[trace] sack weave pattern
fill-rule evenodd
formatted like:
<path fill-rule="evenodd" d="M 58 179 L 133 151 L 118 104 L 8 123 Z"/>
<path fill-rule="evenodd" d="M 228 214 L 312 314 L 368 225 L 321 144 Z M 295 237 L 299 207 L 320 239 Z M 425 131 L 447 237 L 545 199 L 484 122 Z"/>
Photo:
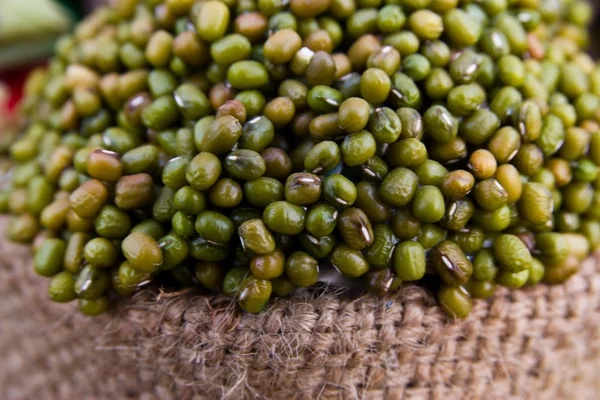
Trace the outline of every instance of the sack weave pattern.
<path fill-rule="evenodd" d="M 515 398 L 556 399 L 564 398 L 593 399 L 600 393 L 600 256 L 593 257 L 583 264 L 580 272 L 563 286 L 542 286 L 513 292 L 502 288 L 489 301 L 476 301 L 470 318 L 456 323 L 444 316 L 427 290 L 417 286 L 407 286 L 391 297 L 382 299 L 366 295 L 355 299 L 330 293 L 317 296 L 311 294 L 276 301 L 268 312 L 257 315 L 241 314 L 227 297 L 190 293 L 157 301 L 157 290 L 145 290 L 104 316 L 91 320 L 74 311 L 74 304 L 58 305 L 47 300 L 47 280 L 33 275 L 29 249 L 0 241 L 0 294 L 0 399 L 115 399 L 128 398 L 157 399 L 221 398 L 234 399 L 258 398 L 289 399 L 511 399 Z"/>

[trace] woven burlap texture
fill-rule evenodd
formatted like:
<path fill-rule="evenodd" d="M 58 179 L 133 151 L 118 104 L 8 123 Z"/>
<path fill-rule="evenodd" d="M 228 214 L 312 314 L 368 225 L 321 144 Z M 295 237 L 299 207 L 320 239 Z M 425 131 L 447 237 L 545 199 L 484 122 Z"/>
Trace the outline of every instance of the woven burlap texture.
<path fill-rule="evenodd" d="M 392 297 L 383 299 L 367 296 L 354 299 L 332 294 L 279 300 L 266 312 L 256 316 L 238 312 L 229 299 L 191 293 L 176 297 L 157 300 L 156 291 L 144 291 L 106 315 L 91 320 L 76 313 L 73 304 L 53 305 L 46 296 L 47 280 L 33 275 L 28 249 L 0 241 L 0 399 L 116 399 L 127 398 L 158 399 L 220 398 L 349 399 L 462 399 L 559 398 L 596 399 L 600 390 L 600 264 L 593 259 L 583 264 L 580 273 L 563 286 L 544 286 L 513 292 L 502 289 L 489 301 L 476 301 L 471 317 L 459 323 L 446 318 L 428 292 L 418 286 L 408 286 Z"/>

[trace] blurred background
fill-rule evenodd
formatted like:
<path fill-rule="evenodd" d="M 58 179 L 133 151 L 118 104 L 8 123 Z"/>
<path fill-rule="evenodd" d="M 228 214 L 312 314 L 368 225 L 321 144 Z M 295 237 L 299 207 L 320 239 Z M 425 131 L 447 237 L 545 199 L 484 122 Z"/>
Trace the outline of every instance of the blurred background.
<path fill-rule="evenodd" d="M 31 69 L 44 63 L 52 53 L 54 44 L 57 38 L 70 30 L 75 23 L 94 8 L 104 1 L 101 0 L 0 0 L 0 130 L 11 123 L 13 109 L 21 96 L 22 85 L 28 73 Z"/>
<path fill-rule="evenodd" d="M 65 0 L 30 0 L 24 1 L 0 0 L 0 101 L 3 111 L 11 110 L 20 96 L 20 88 L 22 83 L 31 67 L 42 64 L 47 57 L 52 53 L 54 42 L 59 36 L 71 29 L 74 23 L 93 7 L 97 1 Z"/>

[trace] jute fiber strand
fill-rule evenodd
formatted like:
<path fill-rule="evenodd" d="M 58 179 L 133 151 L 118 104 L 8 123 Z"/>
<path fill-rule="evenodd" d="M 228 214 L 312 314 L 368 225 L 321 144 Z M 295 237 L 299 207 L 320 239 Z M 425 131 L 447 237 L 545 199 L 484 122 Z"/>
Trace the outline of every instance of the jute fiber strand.
<path fill-rule="evenodd" d="M 471 317 L 459 323 L 446 318 L 426 289 L 408 285 L 393 296 L 384 299 L 368 296 L 349 298 L 339 294 L 307 295 L 276 301 L 268 311 L 254 316 L 239 312 L 227 297 L 202 295 L 196 292 L 157 300 L 157 290 L 146 290 L 102 317 L 91 319 L 77 313 L 73 304 L 57 305 L 46 299 L 47 280 L 33 275 L 28 248 L 0 242 L 0 294 L 0 399 L 205 399 L 414 399 L 597 399 L 600 388 L 600 256 L 584 262 L 579 273 L 563 285 L 551 287 L 544 285 L 512 292 L 501 288 L 489 301 L 476 301 Z"/>

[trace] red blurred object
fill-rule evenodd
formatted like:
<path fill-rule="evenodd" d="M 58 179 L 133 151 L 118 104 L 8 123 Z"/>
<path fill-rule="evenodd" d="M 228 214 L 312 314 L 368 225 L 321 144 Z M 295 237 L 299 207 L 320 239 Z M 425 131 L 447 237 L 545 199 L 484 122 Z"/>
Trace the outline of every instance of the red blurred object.
<path fill-rule="evenodd" d="M 21 99 L 23 92 L 23 86 L 28 75 L 30 71 L 30 67 L 26 69 L 22 69 L 7 71 L 0 73 L 0 80 L 8 87 L 9 91 L 9 98 L 4 106 L 8 111 L 12 112 L 20 99 Z"/>

